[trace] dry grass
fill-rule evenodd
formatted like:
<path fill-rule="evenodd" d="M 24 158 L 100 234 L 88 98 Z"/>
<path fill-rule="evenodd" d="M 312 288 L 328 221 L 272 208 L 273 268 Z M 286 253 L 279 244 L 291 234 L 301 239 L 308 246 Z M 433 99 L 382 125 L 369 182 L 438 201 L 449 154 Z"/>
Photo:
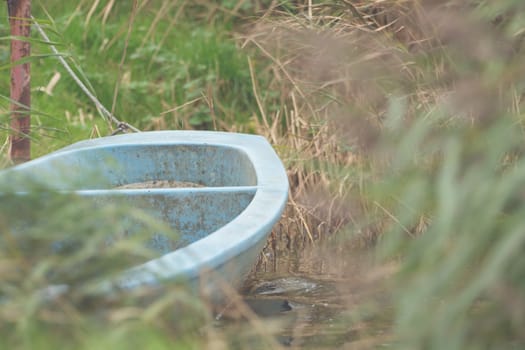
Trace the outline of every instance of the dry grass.
<path fill-rule="evenodd" d="M 493 25 L 505 15 L 483 18 L 483 11 L 476 12 L 478 4 L 474 2 L 448 1 L 444 2 L 405 0 L 343 1 L 335 3 L 296 2 L 297 7 L 292 12 L 275 3 L 268 7 L 254 25 L 250 25 L 240 36 L 242 47 L 255 50 L 259 55 L 257 71 L 268 73 L 273 77 L 266 86 L 253 86 L 261 116 L 256 130 L 267 137 L 276 147 L 287 166 L 291 185 L 291 201 L 282 225 L 288 234 L 296 234 L 311 241 L 336 231 L 349 222 L 356 224 L 363 215 L 382 218 L 374 224 L 362 230 L 358 241 L 375 242 L 379 233 L 385 230 L 385 225 L 396 225 L 396 218 L 386 207 L 366 197 L 367 184 L 389 172 L 393 155 L 380 150 L 388 133 L 395 127 L 408 129 L 423 118 L 437 125 L 448 127 L 460 124 L 489 123 L 509 101 L 501 96 L 500 89 L 510 88 L 511 77 L 493 84 L 478 74 L 462 67 L 482 67 L 486 62 L 508 60 L 514 72 L 521 72 L 519 61 L 512 60 L 512 37 L 502 41 Z M 429 219 L 423 214 L 416 226 L 403 228 L 410 236 L 420 234 L 427 226 Z M 437 157 L 427 153 L 420 161 L 423 166 L 432 167 Z M 263 92 L 280 90 L 279 98 L 273 98 Z M 515 97 L 514 109 L 519 108 L 522 99 Z M 279 106 L 268 112 L 268 106 Z"/>
<path fill-rule="evenodd" d="M 266 87 L 254 87 L 261 115 L 256 129 L 274 144 L 287 165 L 291 187 L 291 200 L 280 229 L 290 235 L 299 235 L 298 239 L 314 240 L 337 231 L 350 222 L 357 226 L 357 217 L 378 208 L 362 199 L 365 183 L 373 177 L 369 155 L 378 142 L 384 123 L 393 87 L 416 85 L 421 74 L 410 63 L 411 52 L 417 44 L 421 49 L 427 45 L 421 34 L 410 29 L 406 23 L 416 9 L 405 3 L 380 1 L 377 5 L 343 2 L 339 5 L 312 5 L 305 3 L 294 16 L 278 7 L 270 7 L 256 24 L 242 35 L 243 47 L 255 49 L 260 55 L 258 71 L 269 72 L 273 77 Z M 379 228 L 370 227 L 361 231 L 359 240 L 370 243 L 375 241 Z M 412 97 L 430 105 L 429 90 L 420 90 Z M 260 91 L 280 90 L 279 99 L 272 99 Z M 266 111 L 264 106 L 273 105 L 281 106 L 272 112 Z"/>
<path fill-rule="evenodd" d="M 292 186 L 291 205 L 281 229 L 288 235 L 287 242 L 307 242 L 330 233 L 332 228 L 344 233 L 340 226 L 351 222 L 345 230 L 357 233 L 351 241 L 368 244 L 381 241 L 379 252 L 387 251 L 389 257 L 401 255 L 404 259 L 396 276 L 396 337 L 408 348 L 497 348 L 523 345 L 523 312 L 512 312 L 516 300 L 523 297 L 522 268 L 516 265 L 523 248 L 522 200 L 503 189 L 515 188 L 521 194 L 519 176 L 523 151 L 523 67 L 524 5 L 517 1 L 504 4 L 490 1 L 344 1 L 333 4 L 314 4 L 304 1 L 301 9 L 291 13 L 279 6 L 270 8 L 257 23 L 243 34 L 244 46 L 254 48 L 262 57 L 257 63 L 274 76 L 267 88 L 282 91 L 278 102 L 259 93 L 260 105 L 279 104 L 280 109 L 267 114 L 257 129 L 273 140 L 288 166 Z M 279 118 L 283 121 L 273 128 L 271 122 Z M 437 316 L 429 321 L 427 309 Z M 520 241 L 519 246 L 512 247 L 511 240 Z M 496 312 L 501 307 L 507 312 Z"/>

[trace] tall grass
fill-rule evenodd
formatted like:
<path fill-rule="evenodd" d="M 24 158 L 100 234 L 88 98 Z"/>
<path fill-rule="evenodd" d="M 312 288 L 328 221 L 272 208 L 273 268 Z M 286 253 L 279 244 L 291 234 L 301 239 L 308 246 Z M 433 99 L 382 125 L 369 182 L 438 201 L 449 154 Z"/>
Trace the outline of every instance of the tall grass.
<path fill-rule="evenodd" d="M 523 64 L 524 6 L 521 1 L 418 1 L 414 0 L 328 1 L 233 1 L 189 3 L 189 1 L 142 1 L 128 45 L 128 57 L 123 65 L 116 115 L 145 129 L 174 128 L 208 128 L 262 133 L 272 142 L 287 166 L 292 188 L 291 202 L 281 226 L 282 234 L 302 243 L 336 235 L 343 248 L 373 246 L 380 261 L 389 261 L 395 268 L 390 299 L 395 311 L 386 316 L 391 325 L 391 346 L 401 349 L 438 349 L 523 348 L 524 308 L 523 223 Z M 77 5 L 49 2 L 46 9 L 54 16 L 57 40 L 66 44 L 105 105 L 111 105 L 132 2 L 82 1 Z M 81 137 L 107 132 L 103 123 L 94 121 L 95 110 L 63 74 L 52 93 L 36 91 L 35 106 L 54 118 L 36 120 L 36 125 L 59 128 L 62 133 L 45 131 L 59 137 L 57 141 L 36 143 L 37 155 Z M 159 324 L 140 318 L 139 323 L 110 323 L 127 335 L 138 330 L 153 330 L 142 342 L 164 342 L 157 332 L 180 323 Z M 49 58 L 35 61 L 35 86 L 46 86 L 58 67 Z M 224 338 L 211 336 L 214 345 L 224 346 Z M 114 335 L 109 341 L 135 341 Z M 194 337 L 191 344 L 205 344 Z M 110 320 L 121 320 L 122 313 Z"/>
<path fill-rule="evenodd" d="M 186 289 L 172 286 L 164 290 L 162 295 L 150 288 L 124 293 L 116 289 L 110 293 L 102 293 L 102 284 L 110 281 L 127 268 L 152 258 L 156 254 L 143 246 L 149 232 L 166 228 L 153 219 L 134 209 L 121 205 L 103 205 L 71 195 L 53 193 L 36 186 L 30 195 L 12 194 L 9 188 L 2 184 L 0 224 L 0 276 L 0 302 L 2 306 L 0 314 L 0 347 L 7 349 L 50 349 L 109 347 L 114 348 L 137 346 L 152 348 L 166 348 L 168 342 L 177 348 L 188 348 L 188 344 L 198 346 L 193 332 L 186 333 L 184 327 L 192 330 L 206 318 L 205 308 Z M 185 315 L 185 322 L 177 325 L 179 332 L 170 339 L 165 332 L 164 337 L 160 337 L 162 327 L 172 327 L 173 319 Z M 108 238 L 108 231 L 114 234 Z"/>
<path fill-rule="evenodd" d="M 320 3 L 291 14 L 278 10 L 264 18 L 246 40 L 273 62 L 271 66 L 276 72 L 273 84 L 278 84 L 285 97 L 282 109 L 273 115 L 286 114 L 297 126 L 283 129 L 295 134 L 287 139 L 296 153 L 306 152 L 309 162 L 296 162 L 293 167 L 299 183 L 309 183 L 307 193 L 326 204 L 317 213 L 326 213 L 339 200 L 351 223 L 346 230 L 352 241 L 376 242 L 379 257 L 399 260 L 393 299 L 396 311 L 392 316 L 393 344 L 400 349 L 444 349 L 523 348 L 524 308 L 523 267 L 520 262 L 524 247 L 522 186 L 524 181 L 522 116 L 523 90 L 523 4 L 519 2 L 465 2 L 371 1 L 365 2 Z M 326 188 L 328 195 L 312 191 L 310 186 Z"/>
<path fill-rule="evenodd" d="M 233 129 L 253 131 L 252 121 L 256 112 L 246 54 L 240 51 L 230 32 L 231 22 L 216 16 L 217 9 L 181 1 L 144 1 L 139 3 L 128 41 L 126 36 L 132 11 L 132 2 L 105 1 L 101 2 L 83 1 L 77 4 L 52 2 L 33 7 L 34 16 L 40 21 L 61 53 L 80 70 L 79 74 L 103 104 L 121 119 L 144 130 L 157 129 Z M 109 134 L 108 126 L 99 117 L 95 107 L 53 57 L 48 57 L 51 51 L 48 45 L 37 42 L 38 33 L 33 31 L 32 85 L 33 89 L 33 155 L 38 156 L 80 139 Z M 9 69 L 1 69 L 1 91 L 9 91 Z M 9 41 L 2 41 L 0 50 L 7 64 L 9 57 Z M 6 124 L 9 117 L 7 100 L 1 107 L 2 124 Z M 6 20 L 0 27 L 0 35 L 8 36 L 8 24 Z M 127 53 L 124 61 L 121 60 L 125 48 Z M 114 95 L 118 96 L 113 107 Z"/>

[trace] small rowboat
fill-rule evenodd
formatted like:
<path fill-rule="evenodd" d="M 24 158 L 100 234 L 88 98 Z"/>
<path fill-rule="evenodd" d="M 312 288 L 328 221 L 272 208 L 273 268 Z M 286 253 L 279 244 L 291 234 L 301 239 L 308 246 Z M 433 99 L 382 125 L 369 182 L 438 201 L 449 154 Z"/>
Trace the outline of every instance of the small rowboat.
<path fill-rule="evenodd" d="M 177 248 L 161 235 L 155 233 L 154 244 L 159 253 L 156 258 L 124 271 L 119 280 L 120 287 L 129 288 L 144 285 L 157 285 L 166 281 L 179 280 L 202 284 L 200 277 L 203 271 L 212 271 L 232 286 L 238 286 L 249 272 L 266 241 L 267 236 L 279 218 L 287 201 L 288 185 L 286 173 L 280 160 L 264 137 L 243 134 L 201 131 L 160 131 L 120 135 L 83 141 L 42 157 L 14 167 L 3 172 L 0 177 L 20 178 L 29 174 L 37 174 L 40 183 L 54 190 L 70 192 L 104 202 L 110 202 L 124 198 L 127 204 L 143 209 L 166 223 L 178 233 Z M 163 182 L 163 189 L 156 186 L 156 182 Z M 81 176 L 94 173 L 97 176 Z M 175 182 L 182 185 L 172 187 Z M 76 177 L 82 181 L 72 181 Z"/>

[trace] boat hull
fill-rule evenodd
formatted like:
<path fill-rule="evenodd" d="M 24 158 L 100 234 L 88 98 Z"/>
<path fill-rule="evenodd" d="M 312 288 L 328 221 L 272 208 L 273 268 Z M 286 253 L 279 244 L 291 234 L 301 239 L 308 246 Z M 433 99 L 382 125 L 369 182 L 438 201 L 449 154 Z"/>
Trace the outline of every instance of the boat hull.
<path fill-rule="evenodd" d="M 81 197 L 101 203 L 117 203 L 122 200 L 128 205 L 142 209 L 165 223 L 180 235 L 176 242 L 157 232 L 152 240 L 154 247 L 159 254 L 156 258 L 123 271 L 117 280 L 104 288 L 133 288 L 145 285 L 158 285 L 172 281 L 184 281 L 215 293 L 226 285 L 237 287 L 249 272 L 266 241 L 267 236 L 281 215 L 287 200 L 288 186 L 286 173 L 280 160 L 266 140 L 260 136 L 230 133 L 199 131 L 161 131 L 121 135 L 83 141 L 0 173 L 0 181 L 9 181 L 14 191 L 21 193 L 31 191 L 27 184 L 37 185 L 51 190 L 76 194 Z M 157 188 L 149 185 L 158 181 L 193 183 L 198 187 L 177 187 Z M 142 188 L 129 187 L 135 183 L 146 183 Z"/>

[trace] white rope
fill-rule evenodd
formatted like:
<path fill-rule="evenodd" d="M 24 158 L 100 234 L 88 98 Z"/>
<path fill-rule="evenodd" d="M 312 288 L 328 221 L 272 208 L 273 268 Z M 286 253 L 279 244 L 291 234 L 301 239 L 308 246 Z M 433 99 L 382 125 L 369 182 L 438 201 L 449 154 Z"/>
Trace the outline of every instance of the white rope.
<path fill-rule="evenodd" d="M 140 130 L 133 126 L 125 122 L 122 122 L 115 117 L 110 111 L 105 108 L 102 104 L 91 92 L 86 86 L 78 77 L 67 62 L 62 56 L 57 49 L 51 42 L 49 38 L 43 29 L 33 16 L 31 17 L 38 31 L 42 37 L 49 45 L 51 49 L 68 73 L 73 79 L 81 89 L 90 99 L 94 103 L 97 108 L 107 120 L 116 124 L 118 129 L 112 134 L 129 129 L 135 132 L 140 132 Z"/>

